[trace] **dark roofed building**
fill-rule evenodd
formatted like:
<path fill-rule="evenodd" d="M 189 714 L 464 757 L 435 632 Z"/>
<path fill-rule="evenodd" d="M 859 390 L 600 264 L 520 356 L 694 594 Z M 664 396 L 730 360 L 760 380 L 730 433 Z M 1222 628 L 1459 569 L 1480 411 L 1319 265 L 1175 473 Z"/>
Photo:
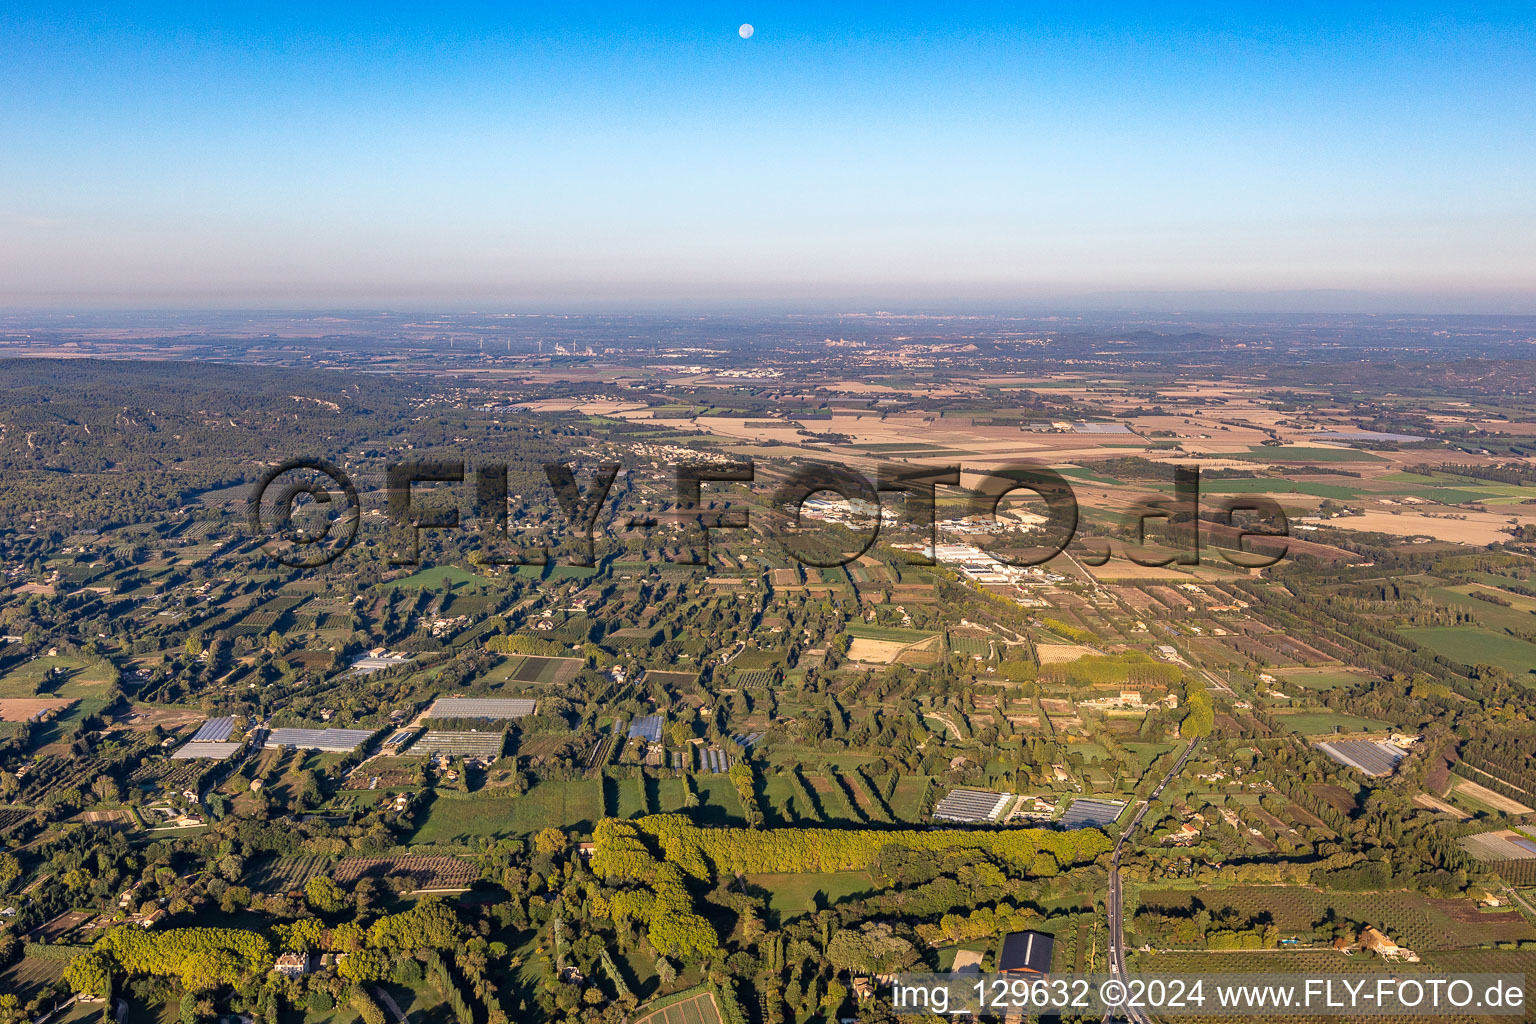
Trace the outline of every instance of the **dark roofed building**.
<path fill-rule="evenodd" d="M 1046 974 L 1050 972 L 1054 945 L 1054 936 L 1034 931 L 1010 933 L 1005 937 L 997 966 L 999 973 L 1008 974 Z"/>

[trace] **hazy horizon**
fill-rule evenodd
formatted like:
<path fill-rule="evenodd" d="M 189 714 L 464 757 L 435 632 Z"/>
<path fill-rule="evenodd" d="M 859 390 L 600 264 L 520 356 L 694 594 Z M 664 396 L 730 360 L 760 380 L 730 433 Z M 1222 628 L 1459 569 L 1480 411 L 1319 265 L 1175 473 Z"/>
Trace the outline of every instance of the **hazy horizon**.
<path fill-rule="evenodd" d="M 331 10 L 157 8 L 152 13 L 16 7 L 0 17 L 0 125 L 17 144 L 0 174 L 0 307 L 531 307 L 551 309 L 1170 308 L 1516 313 L 1536 310 L 1536 197 L 1533 193 L 1536 30 L 1526 8 L 1399 7 L 1384 13 L 1244 7 L 1156 15 L 1117 5 L 1066 12 L 983 4 L 819 7 L 771 2 L 732 8 L 688 4 L 657 13 L 604 4 L 577 9 Z"/>

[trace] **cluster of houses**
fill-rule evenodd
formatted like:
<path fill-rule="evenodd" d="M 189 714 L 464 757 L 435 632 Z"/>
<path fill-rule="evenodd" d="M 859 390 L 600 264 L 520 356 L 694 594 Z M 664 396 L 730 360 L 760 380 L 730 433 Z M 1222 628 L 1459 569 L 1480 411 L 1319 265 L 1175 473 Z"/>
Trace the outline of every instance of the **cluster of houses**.
<path fill-rule="evenodd" d="M 1178 696 L 1171 692 L 1162 697 L 1147 702 L 1139 690 L 1122 690 L 1118 694 L 1076 701 L 1077 706 L 1098 710 L 1115 710 L 1146 711 L 1155 707 L 1164 706 L 1170 709 L 1176 709 L 1178 705 Z"/>

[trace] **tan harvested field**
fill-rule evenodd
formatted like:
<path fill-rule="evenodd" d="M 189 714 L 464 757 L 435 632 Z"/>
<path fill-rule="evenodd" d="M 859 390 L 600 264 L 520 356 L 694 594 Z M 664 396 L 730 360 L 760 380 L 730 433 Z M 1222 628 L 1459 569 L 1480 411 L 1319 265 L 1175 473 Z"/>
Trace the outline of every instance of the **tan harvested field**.
<path fill-rule="evenodd" d="M 23 722 L 42 712 L 67 707 L 75 702 L 73 700 L 53 698 L 0 698 L 0 721 Z"/>
<path fill-rule="evenodd" d="M 1536 523 L 1536 517 L 1511 515 L 1499 513 L 1459 512 L 1452 519 L 1444 513 L 1404 512 L 1400 514 L 1382 511 L 1367 510 L 1363 515 L 1339 517 L 1318 522 L 1327 527 L 1356 531 L 1375 532 L 1404 537 L 1423 536 L 1462 544 L 1479 545 L 1511 540 L 1506 531 L 1512 518 L 1518 518 L 1521 523 Z M 1302 525 L 1314 525 L 1313 521 L 1302 521 Z"/>
<path fill-rule="evenodd" d="M 1125 558 L 1117 551 L 1116 556 L 1111 558 L 1104 566 L 1087 566 L 1088 571 L 1097 579 L 1102 581 L 1125 580 L 1191 580 L 1188 572 L 1174 566 L 1144 566 Z"/>
<path fill-rule="evenodd" d="M 1471 815 L 1427 793 L 1419 793 L 1413 797 L 1413 802 L 1419 806 L 1455 817 L 1459 820 L 1470 820 Z"/>
<path fill-rule="evenodd" d="M 910 645 L 899 642 L 855 638 L 850 645 L 848 656 L 850 660 L 874 664 L 889 664 Z"/>
<path fill-rule="evenodd" d="M 563 399 L 549 399 L 520 403 L 518 407 L 537 412 L 561 412 L 578 411 L 589 414 L 604 415 L 640 410 L 647 408 L 643 403 L 625 402 L 611 400 L 583 398 L 575 399 Z"/>
<path fill-rule="evenodd" d="M 157 726 L 172 731 L 204 720 L 208 716 L 203 712 L 196 709 L 161 707 L 140 704 L 135 706 L 125 719 L 120 719 L 120 724 L 134 731 L 145 731 Z"/>
<path fill-rule="evenodd" d="M 1503 813 L 1516 814 L 1532 813 L 1533 809 L 1481 785 L 1458 777 L 1453 781 L 1453 793 L 1461 793 L 1474 800 Z"/>
<path fill-rule="evenodd" d="M 1035 646 L 1041 664 L 1045 665 L 1072 662 L 1082 657 L 1092 653 L 1090 649 L 1081 645 L 1069 644 L 1040 643 Z"/>

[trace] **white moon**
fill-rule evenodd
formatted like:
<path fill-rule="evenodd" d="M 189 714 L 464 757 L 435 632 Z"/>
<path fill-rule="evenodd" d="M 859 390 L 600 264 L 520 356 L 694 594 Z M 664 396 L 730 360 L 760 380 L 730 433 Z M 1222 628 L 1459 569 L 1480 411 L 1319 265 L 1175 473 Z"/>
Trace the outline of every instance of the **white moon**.
<path fill-rule="evenodd" d="M 754 27 L 750 24 L 742 24 L 739 29 L 739 34 L 742 39 L 747 39 L 751 38 L 754 32 Z"/>

